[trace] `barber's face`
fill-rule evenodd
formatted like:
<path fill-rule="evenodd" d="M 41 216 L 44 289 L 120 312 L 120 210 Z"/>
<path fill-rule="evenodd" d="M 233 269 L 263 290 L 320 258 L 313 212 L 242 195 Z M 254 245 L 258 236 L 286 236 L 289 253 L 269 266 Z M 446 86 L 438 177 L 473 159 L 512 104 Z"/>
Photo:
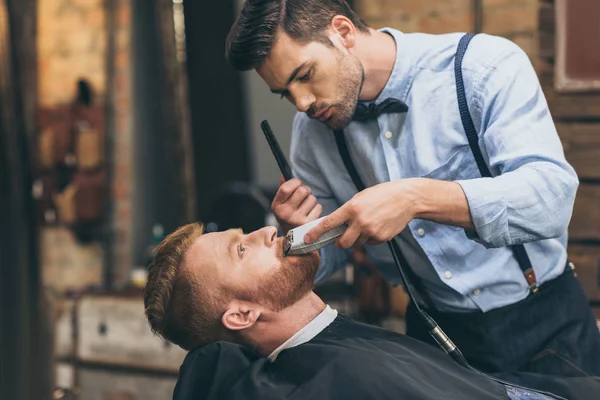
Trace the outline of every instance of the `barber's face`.
<path fill-rule="evenodd" d="M 190 256 L 197 268 L 210 266 L 215 273 L 215 282 L 225 294 L 237 299 L 256 303 L 276 311 L 291 305 L 312 290 L 314 279 L 319 262 L 319 257 L 317 252 L 302 256 L 283 257 L 283 238 L 277 238 L 277 229 L 273 227 L 266 227 L 246 235 L 240 230 L 232 230 L 205 234 L 198 238 L 191 250 Z"/>
<path fill-rule="evenodd" d="M 329 126 L 333 130 L 345 128 L 351 121 L 358 99 L 364 78 L 364 73 L 361 63 L 340 44 L 335 42 L 334 47 L 317 42 L 303 43 L 292 38 L 284 32 L 280 32 L 269 55 L 257 71 L 273 92 L 285 98 L 295 105 L 298 111 L 304 112 L 311 118 L 320 120 Z"/>

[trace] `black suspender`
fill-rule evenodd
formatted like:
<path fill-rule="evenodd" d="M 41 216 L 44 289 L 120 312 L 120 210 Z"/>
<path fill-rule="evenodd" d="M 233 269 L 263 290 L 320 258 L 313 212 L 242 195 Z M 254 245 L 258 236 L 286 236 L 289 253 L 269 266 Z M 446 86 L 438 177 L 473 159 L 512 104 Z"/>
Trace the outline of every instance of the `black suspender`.
<path fill-rule="evenodd" d="M 462 61 L 469 44 L 474 35 L 470 33 L 463 36 L 460 40 L 455 58 L 455 72 L 456 86 L 459 110 L 462 122 L 470 147 L 475 159 L 480 172 L 483 177 L 492 177 L 490 170 L 485 162 L 478 144 L 478 136 L 468 109 L 462 72 Z M 529 286 L 530 292 L 536 292 L 538 288 L 535 274 L 530 260 L 523 245 L 511 245 L 510 247 L 522 271 Z"/>
<path fill-rule="evenodd" d="M 455 72 L 457 95 L 460 115 L 462 122 L 470 147 L 482 176 L 487 177 L 492 177 L 491 173 L 486 164 L 478 144 L 478 136 L 468 109 L 462 73 L 462 60 L 470 42 L 475 34 L 466 34 L 461 39 L 458 46 L 455 61 Z M 364 190 L 365 186 L 351 158 L 343 131 L 339 130 L 334 132 L 338 150 L 343 162 L 358 191 Z M 537 292 L 537 286 L 536 277 L 529 258 L 523 245 L 512 245 L 511 248 L 529 286 L 531 292 Z M 425 289 L 421 279 L 415 274 L 405 258 L 395 240 L 391 240 L 391 245 L 394 247 L 404 271 L 408 276 L 410 283 L 417 291 L 428 306 L 432 306 L 432 302 Z"/>
<path fill-rule="evenodd" d="M 422 281 L 414 272 L 394 239 L 390 240 L 391 247 L 393 246 L 408 282 L 405 283 L 412 285 L 421 298 L 429 308 L 433 308 L 433 304 L 430 297 L 425 289 Z M 344 164 L 358 191 L 362 191 L 366 188 L 350 156 L 343 131 L 337 129 L 334 133 L 339 152 Z"/>

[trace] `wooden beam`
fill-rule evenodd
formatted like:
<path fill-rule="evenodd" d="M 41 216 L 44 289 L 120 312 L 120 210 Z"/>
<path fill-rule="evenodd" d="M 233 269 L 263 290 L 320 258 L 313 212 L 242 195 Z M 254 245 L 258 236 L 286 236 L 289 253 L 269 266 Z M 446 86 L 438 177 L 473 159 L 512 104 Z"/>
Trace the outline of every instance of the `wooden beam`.
<path fill-rule="evenodd" d="M 574 210 L 569 229 L 569 239 L 574 241 L 579 240 L 600 240 L 600 209 L 599 205 L 600 193 L 600 185 L 588 184 L 581 184 L 579 188 L 575 202 Z"/>
<path fill-rule="evenodd" d="M 572 93 L 559 93 L 555 90 L 554 79 L 554 63 L 539 61 L 537 67 L 537 71 L 540 82 L 551 112 L 555 119 L 573 119 L 577 118 L 594 119 L 600 119 L 600 92 Z"/>
<path fill-rule="evenodd" d="M 559 94 L 553 88 L 546 85 L 544 88 L 544 92 L 549 105 L 550 111 L 555 119 L 591 118 L 600 118 L 600 94 L 594 94 L 590 93 L 582 94 Z"/>
<path fill-rule="evenodd" d="M 567 159 L 575 169 L 580 179 L 600 179 L 600 123 L 583 124 L 581 123 L 559 123 L 556 126 L 564 148 Z"/>
<path fill-rule="evenodd" d="M 31 34 L 31 21 L 35 21 L 35 15 L 27 15 L 28 11 L 35 14 L 37 9 L 33 1 L 0 0 L 0 311 L 0 341 L 2 347 L 0 361 L 0 399 L 51 399 L 52 378 L 50 373 L 51 361 L 51 334 L 46 305 L 43 294 L 36 220 L 36 205 L 32 195 L 32 185 L 33 181 L 31 149 L 28 130 L 35 126 L 34 104 L 26 105 L 32 99 L 26 91 L 30 88 L 27 78 L 36 67 L 30 63 L 34 56 L 26 52 L 35 50 L 35 35 Z"/>
<path fill-rule="evenodd" d="M 600 245 L 592 246 L 585 246 L 574 244 L 569 244 L 568 248 L 569 258 L 575 265 L 577 277 L 581 284 L 587 296 L 590 301 L 600 301 Z"/>
<path fill-rule="evenodd" d="M 564 119 L 587 118 L 600 119 L 600 92 L 574 93 L 559 93 L 555 90 L 554 79 L 554 63 L 546 62 L 542 61 L 538 62 L 537 69 L 538 76 L 545 96 L 552 114 L 555 119 Z"/>
<path fill-rule="evenodd" d="M 172 0 L 160 0 L 155 3 L 157 18 L 158 37 L 160 38 L 161 62 L 163 71 L 162 88 L 164 94 L 163 111 L 165 122 L 165 130 L 164 134 L 169 152 L 168 158 L 172 166 L 174 184 L 177 189 L 175 195 L 177 207 L 181 210 L 177 213 L 177 226 L 196 220 L 197 203 L 194 170 L 194 158 L 191 133 L 190 111 L 188 87 L 189 87 L 184 61 L 178 58 L 182 56 L 178 52 L 185 51 L 185 47 L 177 48 L 181 44 L 176 41 L 176 29 L 180 28 L 174 24 L 174 6 L 178 6 L 181 13 L 184 6 L 175 4 Z"/>

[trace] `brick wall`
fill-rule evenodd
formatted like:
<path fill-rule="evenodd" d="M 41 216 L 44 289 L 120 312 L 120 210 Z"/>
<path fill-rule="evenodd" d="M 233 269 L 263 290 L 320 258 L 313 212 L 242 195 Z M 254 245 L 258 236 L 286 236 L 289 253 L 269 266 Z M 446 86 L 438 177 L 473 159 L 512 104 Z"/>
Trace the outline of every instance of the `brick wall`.
<path fill-rule="evenodd" d="M 389 26 L 405 32 L 423 32 L 427 33 L 472 32 L 474 28 L 475 18 L 472 0 L 354 0 L 355 9 L 364 20 L 374 28 Z M 482 32 L 498 35 L 509 38 L 520 46 L 534 59 L 537 55 L 537 32 L 539 0 L 482 0 Z"/>
<path fill-rule="evenodd" d="M 39 100 L 40 106 L 54 106 L 68 103 L 72 98 L 75 92 L 75 84 L 78 78 L 84 77 L 89 79 L 98 94 L 102 95 L 105 91 L 106 67 L 105 59 L 106 51 L 106 15 L 103 4 L 105 0 L 38 0 L 38 42 Z"/>
<path fill-rule="evenodd" d="M 86 78 L 92 85 L 98 101 L 102 101 L 106 84 L 106 16 L 102 0 L 38 0 L 37 5 L 37 73 L 38 111 L 37 130 L 38 135 L 50 125 L 56 132 L 68 130 L 67 120 L 68 108 L 76 92 L 76 83 L 79 78 Z M 44 285 L 60 292 L 68 289 L 100 284 L 102 280 L 103 254 L 101 243 L 79 243 L 72 231 L 65 226 L 48 226 L 42 225 L 40 231 L 41 259 Z M 44 191 L 49 191 L 50 187 L 45 187 Z M 46 205 L 41 207 L 42 214 Z M 40 135 L 38 139 L 42 143 Z"/>
<path fill-rule="evenodd" d="M 100 241 L 90 244 L 79 244 L 73 234 L 65 227 L 43 227 L 42 260 L 46 284 L 57 289 L 64 289 L 68 286 L 102 283 L 102 269 L 109 265 L 111 272 L 110 281 L 118 284 L 127 280 L 131 266 L 131 207 L 132 117 L 130 68 L 131 36 L 131 16 L 132 0 L 38 0 L 38 105 L 41 116 L 50 115 L 59 120 L 75 95 L 76 83 L 79 78 L 86 78 L 93 86 L 96 102 L 104 109 L 106 105 L 109 149 L 107 158 L 113 172 L 109 196 L 111 200 L 106 231 L 112 238 L 109 249 L 114 259 L 106 260 Z M 65 262 L 72 269 L 82 269 L 77 273 L 70 274 L 78 279 L 61 280 Z M 38 121 L 38 131 L 43 129 L 43 122 Z"/>
<path fill-rule="evenodd" d="M 470 11 L 471 0 L 434 0 L 430 1 L 412 0 L 354 0 L 355 9 L 364 20 L 374 28 L 389 26 L 407 32 L 419 32 L 438 33 L 467 30 L 472 25 L 473 17 Z"/>

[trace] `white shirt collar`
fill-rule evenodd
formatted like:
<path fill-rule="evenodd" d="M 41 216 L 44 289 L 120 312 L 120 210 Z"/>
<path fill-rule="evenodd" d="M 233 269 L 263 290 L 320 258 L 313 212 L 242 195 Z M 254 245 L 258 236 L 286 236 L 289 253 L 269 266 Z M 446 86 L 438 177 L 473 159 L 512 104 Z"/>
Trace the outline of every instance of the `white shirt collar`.
<path fill-rule="evenodd" d="M 321 332 L 335 320 L 338 314 L 337 310 L 330 308 L 328 304 L 324 310 L 311 321 L 282 344 L 273 351 L 268 357 L 271 362 L 275 361 L 280 352 L 286 349 L 300 345 L 309 341 L 319 334 Z"/>

